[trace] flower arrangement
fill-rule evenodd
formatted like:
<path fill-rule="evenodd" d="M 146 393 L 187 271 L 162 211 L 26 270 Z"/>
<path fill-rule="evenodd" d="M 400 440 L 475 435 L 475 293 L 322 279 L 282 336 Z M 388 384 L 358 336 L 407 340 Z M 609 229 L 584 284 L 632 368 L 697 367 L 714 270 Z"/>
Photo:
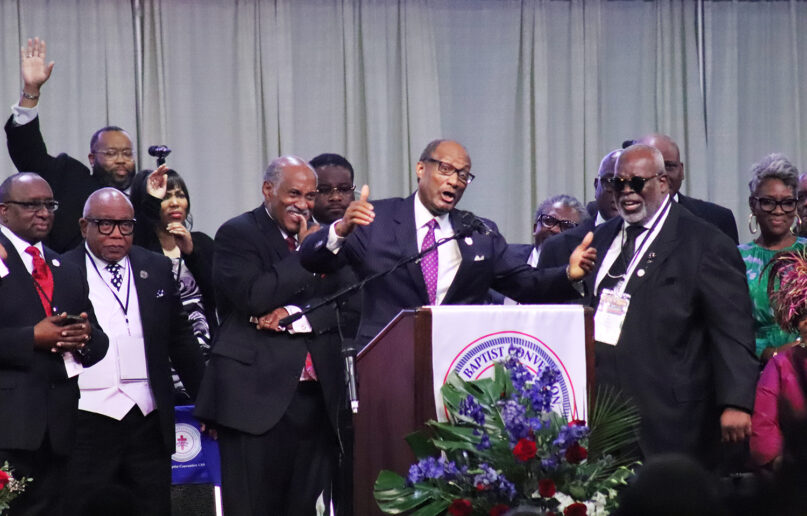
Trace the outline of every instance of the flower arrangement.
<path fill-rule="evenodd" d="M 34 479 L 25 477 L 17 478 L 13 477 L 13 470 L 6 461 L 0 469 L 0 514 L 7 510 L 11 501 L 24 492 L 26 484 Z"/>
<path fill-rule="evenodd" d="M 552 409 L 560 372 L 546 367 L 535 375 L 516 359 L 512 348 L 508 360 L 496 364 L 493 377 L 467 382 L 452 372 L 441 391 L 449 417 L 449 423 L 428 421 L 429 434 L 418 432 L 406 438 L 419 461 L 410 468 L 407 478 L 386 470 L 381 472 L 375 483 L 374 494 L 379 507 L 387 514 L 410 513 L 417 516 L 500 516 L 517 507 L 529 507 L 547 516 L 607 515 L 616 507 L 617 489 L 623 485 L 637 462 L 618 453 L 635 445 L 635 431 L 639 421 L 637 409 L 609 391 L 599 393 L 591 411 L 591 427 L 579 420 L 569 421 Z"/>

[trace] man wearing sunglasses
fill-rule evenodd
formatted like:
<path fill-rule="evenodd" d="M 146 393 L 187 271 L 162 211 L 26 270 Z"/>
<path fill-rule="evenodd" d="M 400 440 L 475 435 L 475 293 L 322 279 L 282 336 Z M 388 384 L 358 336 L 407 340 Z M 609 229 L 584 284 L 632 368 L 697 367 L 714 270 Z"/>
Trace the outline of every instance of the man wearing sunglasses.
<path fill-rule="evenodd" d="M 126 131 L 117 126 L 105 126 L 91 136 L 88 158 L 90 168 L 64 153 L 55 156 L 49 155 L 40 129 L 38 106 L 41 89 L 48 80 L 54 66 L 54 62 L 47 63 L 45 41 L 34 37 L 21 52 L 21 73 L 23 84 L 19 103 L 12 107 L 12 114 L 5 126 L 10 156 L 18 171 L 35 171 L 49 183 L 60 206 L 54 217 L 53 228 L 44 243 L 60 254 L 81 245 L 82 238 L 76 221 L 81 217 L 83 205 L 90 193 L 107 185 L 127 192 L 134 176 L 136 165 L 132 139 Z"/>
<path fill-rule="evenodd" d="M 170 515 L 171 456 L 175 449 L 173 366 L 190 394 L 195 397 L 198 391 L 204 366 L 200 349 L 180 300 L 170 259 L 132 244 L 135 224 L 133 207 L 127 197 L 117 189 L 107 187 L 89 195 L 79 224 L 87 243 L 63 255 L 64 261 L 77 267 L 89 285 L 89 296 L 101 327 L 109 337 L 109 351 L 103 360 L 83 372 L 79 379 L 80 396 L 77 438 L 65 478 L 66 492 L 71 493 L 70 504 L 64 508 L 66 514 L 85 514 L 82 507 L 94 497 L 103 494 L 105 485 L 114 484 L 124 486 L 138 499 L 134 513 L 140 515 Z"/>
<path fill-rule="evenodd" d="M 754 330 L 744 264 L 731 238 L 671 200 L 669 182 L 661 153 L 654 147 L 638 144 L 625 149 L 617 160 L 615 177 L 611 181 L 620 215 L 596 228 L 593 242 L 599 257 L 594 273 L 585 279 L 590 295 L 588 302 L 595 308 L 596 374 L 598 385 L 611 385 L 634 399 L 642 418 L 639 445 L 645 458 L 664 453 L 684 453 L 713 468 L 720 459 L 719 441 L 740 442 L 750 435 L 750 412 L 753 406 L 755 384 L 759 366 L 754 353 Z"/>
<path fill-rule="evenodd" d="M 731 210 L 710 202 L 683 195 L 679 190 L 685 177 L 684 170 L 684 164 L 680 159 L 679 147 L 672 138 L 663 134 L 653 133 L 642 137 L 635 142 L 653 146 L 660 151 L 664 159 L 665 171 L 669 179 L 670 193 L 673 199 L 695 215 L 716 226 L 734 241 L 735 245 L 739 244 L 738 235 L 735 218 Z"/>
<path fill-rule="evenodd" d="M 450 238 L 476 220 L 455 208 L 466 189 L 476 177 L 471 172 L 471 161 L 465 148 L 454 140 L 433 140 L 422 152 L 415 168 L 418 184 L 417 191 L 405 199 L 397 198 L 368 202 L 369 188 L 364 186 L 359 199 L 351 203 L 342 219 L 303 241 L 300 260 L 309 271 L 328 272 L 350 264 L 361 278 L 390 269 L 401 260 L 426 249 L 443 238 Z M 426 254 L 420 263 L 412 263 L 367 284 L 364 289 L 362 315 L 356 344 L 366 344 L 402 309 L 441 304 L 481 304 L 487 299 L 488 289 L 492 288 L 520 302 L 559 302 L 581 296 L 573 284 L 586 274 L 595 257 L 586 240 L 572 256 L 568 264 L 553 270 L 538 271 L 507 250 L 507 243 L 491 221 L 482 221 L 486 227 L 484 231 L 451 241 Z"/>

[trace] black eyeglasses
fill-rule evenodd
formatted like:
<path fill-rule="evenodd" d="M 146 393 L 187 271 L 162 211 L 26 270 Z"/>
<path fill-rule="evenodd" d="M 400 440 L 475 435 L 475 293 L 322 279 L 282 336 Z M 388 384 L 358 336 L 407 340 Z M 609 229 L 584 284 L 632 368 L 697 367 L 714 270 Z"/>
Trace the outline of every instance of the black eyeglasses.
<path fill-rule="evenodd" d="M 537 221 L 541 223 L 544 226 L 550 228 L 554 227 L 559 224 L 561 230 L 565 231 L 572 228 L 576 227 L 578 223 L 568 220 L 558 219 L 550 215 L 544 214 L 538 215 Z"/>
<path fill-rule="evenodd" d="M 782 211 L 786 213 L 791 213 L 796 209 L 797 201 L 795 198 L 789 198 L 778 201 L 774 199 L 763 197 L 752 197 L 756 200 L 759 207 L 762 211 L 769 213 L 773 212 L 777 206 L 781 207 Z"/>
<path fill-rule="evenodd" d="M 321 195 L 331 196 L 334 192 L 341 196 L 346 196 L 350 194 L 355 190 L 356 186 L 352 185 L 342 184 L 334 186 L 324 184 L 317 186 L 317 193 Z"/>
<path fill-rule="evenodd" d="M 13 201 L 9 200 L 2 203 L 5 204 L 12 204 L 20 206 L 26 211 L 34 213 L 44 209 L 51 213 L 56 211 L 59 206 L 59 202 L 54 200 L 46 201 Z"/>
<path fill-rule="evenodd" d="M 611 188 L 617 192 L 621 192 L 627 184 L 632 190 L 639 195 L 647 182 L 662 176 L 664 174 L 658 174 L 648 178 L 636 176 L 626 179 L 617 176 L 603 180 L 612 187 Z"/>
<path fill-rule="evenodd" d="M 88 218 L 87 221 L 97 225 L 99 233 L 103 235 L 108 235 L 112 234 L 116 225 L 119 229 L 121 235 L 126 236 L 131 235 L 134 231 L 136 219 L 112 220 L 114 219 L 96 219 Z"/>
<path fill-rule="evenodd" d="M 448 177 L 455 173 L 458 175 L 458 179 L 465 184 L 469 184 L 474 180 L 475 176 L 470 173 L 469 169 L 463 169 L 461 170 L 454 167 L 449 163 L 431 158 L 427 158 L 425 161 L 437 164 L 437 170 L 440 175 Z"/>

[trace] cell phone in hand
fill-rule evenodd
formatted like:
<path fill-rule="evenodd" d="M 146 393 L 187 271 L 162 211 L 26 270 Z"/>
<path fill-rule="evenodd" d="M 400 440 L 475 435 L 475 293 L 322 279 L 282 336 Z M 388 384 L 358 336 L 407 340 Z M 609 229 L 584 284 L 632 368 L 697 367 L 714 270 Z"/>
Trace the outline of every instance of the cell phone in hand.
<path fill-rule="evenodd" d="M 62 320 L 57 321 L 57 325 L 62 326 L 66 326 L 68 325 L 81 323 L 85 322 L 85 319 L 79 316 L 75 315 L 71 315 L 67 314 Z"/>

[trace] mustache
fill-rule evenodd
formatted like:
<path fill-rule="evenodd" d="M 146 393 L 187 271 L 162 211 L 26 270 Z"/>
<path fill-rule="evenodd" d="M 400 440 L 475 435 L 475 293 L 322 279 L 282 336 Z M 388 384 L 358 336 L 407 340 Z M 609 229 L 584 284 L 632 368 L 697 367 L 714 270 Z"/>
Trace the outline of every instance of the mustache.
<path fill-rule="evenodd" d="M 301 215 L 307 219 L 310 217 L 310 210 L 306 209 L 307 210 L 301 210 L 299 209 L 295 206 L 290 206 L 285 209 L 289 213 Z"/>

